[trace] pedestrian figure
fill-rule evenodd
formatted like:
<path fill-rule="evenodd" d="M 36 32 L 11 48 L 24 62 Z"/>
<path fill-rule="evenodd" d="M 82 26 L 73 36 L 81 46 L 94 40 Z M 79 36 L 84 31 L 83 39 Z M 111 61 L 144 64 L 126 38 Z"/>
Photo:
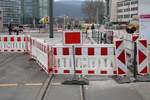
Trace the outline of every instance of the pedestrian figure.
<path fill-rule="evenodd" d="M 94 30 L 95 29 L 94 24 L 92 24 L 91 29 L 92 30 Z"/>
<path fill-rule="evenodd" d="M 94 32 L 95 28 L 93 23 L 91 27 L 92 33 L 92 38 L 93 36 L 93 35 L 95 31 Z"/>
<path fill-rule="evenodd" d="M 11 35 L 12 31 L 12 27 L 11 22 L 8 26 L 9 35 Z"/>
<path fill-rule="evenodd" d="M 87 31 L 89 30 L 89 26 L 88 25 L 85 32 L 86 34 L 86 38 L 88 38 L 88 32 Z"/>
<path fill-rule="evenodd" d="M 15 27 L 14 27 L 13 31 L 17 34 L 15 35 L 19 35 L 19 29 L 18 25 Z"/>
<path fill-rule="evenodd" d="M 69 24 L 68 23 L 67 29 L 70 30 L 71 29 L 71 25 Z"/>

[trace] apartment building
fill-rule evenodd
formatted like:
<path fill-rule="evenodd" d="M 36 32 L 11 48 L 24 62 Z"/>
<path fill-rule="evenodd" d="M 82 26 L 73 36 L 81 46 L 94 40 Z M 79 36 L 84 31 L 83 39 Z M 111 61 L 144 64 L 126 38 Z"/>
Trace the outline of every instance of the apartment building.
<path fill-rule="evenodd" d="M 120 22 L 130 22 L 128 21 L 132 20 L 133 17 L 138 15 L 138 0 L 126 0 L 118 2 L 117 3 L 117 21 Z"/>
<path fill-rule="evenodd" d="M 109 5 L 109 16 L 110 20 L 109 18 L 110 22 L 117 22 L 117 3 L 122 1 L 124 0 L 110 0 Z"/>

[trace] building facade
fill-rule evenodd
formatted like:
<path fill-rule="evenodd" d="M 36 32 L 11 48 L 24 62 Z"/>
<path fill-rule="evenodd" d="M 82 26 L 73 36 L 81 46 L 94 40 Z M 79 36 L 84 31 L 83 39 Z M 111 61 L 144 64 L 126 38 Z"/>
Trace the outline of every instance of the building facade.
<path fill-rule="evenodd" d="M 39 0 L 39 12 L 40 16 L 39 14 L 40 18 L 41 18 L 45 16 L 48 16 L 48 0 Z"/>
<path fill-rule="evenodd" d="M 10 23 L 14 24 L 18 25 L 16 24 L 20 24 L 20 20 L 21 8 L 20 1 L 18 0 L 0 0 L 0 8 L 2 9 L 3 15 L 3 25 L 6 26 Z"/>
<path fill-rule="evenodd" d="M 110 9 L 109 13 L 110 17 L 110 22 L 128 22 L 134 17 L 132 16 L 137 16 L 138 14 L 138 0 L 110 0 L 110 5 L 109 3 Z"/>
<path fill-rule="evenodd" d="M 117 3 L 117 21 L 120 22 L 130 22 L 128 21 L 132 20 L 133 17 L 138 15 L 138 0 L 126 0 L 118 2 Z"/>
<path fill-rule="evenodd" d="M 3 30 L 3 12 L 1 7 L 0 9 L 0 32 L 4 31 Z"/>
<path fill-rule="evenodd" d="M 22 24 L 33 24 L 33 20 L 38 20 L 39 18 L 39 0 L 21 0 L 21 20 Z"/>
<path fill-rule="evenodd" d="M 110 0 L 109 5 L 110 6 L 109 9 L 109 14 L 110 18 L 109 16 L 110 20 L 109 18 L 110 22 L 116 22 L 117 20 L 117 3 L 122 1 L 124 0 Z"/>

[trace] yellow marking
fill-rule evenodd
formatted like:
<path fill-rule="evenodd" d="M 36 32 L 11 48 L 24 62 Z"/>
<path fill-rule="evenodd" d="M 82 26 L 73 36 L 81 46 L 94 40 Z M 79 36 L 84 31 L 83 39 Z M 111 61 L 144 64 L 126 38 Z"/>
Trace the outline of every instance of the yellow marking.
<path fill-rule="evenodd" d="M 40 86 L 44 84 L 42 83 L 27 83 L 23 85 L 27 86 Z"/>
<path fill-rule="evenodd" d="M 14 87 L 18 86 L 18 84 L 0 84 L 0 87 Z"/>

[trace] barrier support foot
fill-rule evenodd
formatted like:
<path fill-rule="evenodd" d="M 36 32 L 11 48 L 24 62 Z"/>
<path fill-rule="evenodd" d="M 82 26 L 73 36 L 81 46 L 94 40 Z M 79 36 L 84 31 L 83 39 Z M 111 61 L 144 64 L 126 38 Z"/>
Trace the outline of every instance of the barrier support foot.
<path fill-rule="evenodd" d="M 61 83 L 64 85 L 89 85 L 89 81 L 85 79 L 70 79 L 66 80 L 63 82 Z"/>
<path fill-rule="evenodd" d="M 112 77 L 117 83 L 121 84 L 130 83 L 131 82 L 130 77 L 126 76 L 114 76 Z"/>
<path fill-rule="evenodd" d="M 137 75 L 136 82 L 150 82 L 150 74 L 146 75 Z"/>

